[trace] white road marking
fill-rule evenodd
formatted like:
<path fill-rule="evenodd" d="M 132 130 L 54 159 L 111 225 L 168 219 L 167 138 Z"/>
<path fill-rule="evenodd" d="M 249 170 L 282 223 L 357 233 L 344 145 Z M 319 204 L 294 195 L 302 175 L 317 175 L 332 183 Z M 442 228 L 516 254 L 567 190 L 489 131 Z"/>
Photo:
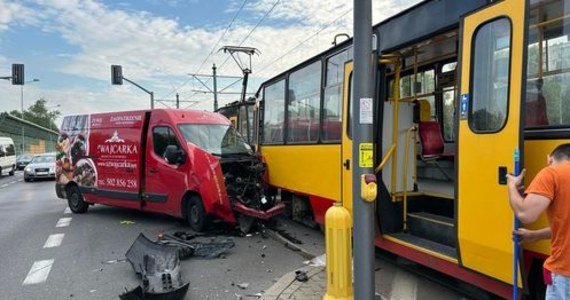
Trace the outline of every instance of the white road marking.
<path fill-rule="evenodd" d="M 416 277 L 409 273 L 405 271 L 398 269 L 396 273 L 392 287 L 391 295 L 390 299 L 397 300 L 413 300 L 417 299 L 417 294 L 418 282 Z"/>
<path fill-rule="evenodd" d="M 22 284 L 23 285 L 28 285 L 41 283 L 46 281 L 48 277 L 50 271 L 54 262 L 54 259 L 50 259 L 48 260 L 43 260 L 34 262 L 28 274 Z"/>
<path fill-rule="evenodd" d="M 60 233 L 56 234 L 53 234 L 49 236 L 44 245 L 43 248 L 52 248 L 60 246 L 65 235 L 66 234 Z"/>
<path fill-rule="evenodd" d="M 72 213 L 69 207 L 68 207 L 64 210 L 64 214 L 71 214 Z"/>
<path fill-rule="evenodd" d="M 8 186 L 8 184 L 2 184 L 4 185 L 0 185 L 0 188 L 4 188 Z"/>
<path fill-rule="evenodd" d="M 57 223 L 55 227 L 58 228 L 63 227 L 67 227 L 69 226 L 72 219 L 73 218 L 70 217 L 66 218 L 60 218 Z"/>
<path fill-rule="evenodd" d="M 18 179 L 17 182 L 21 182 L 25 180 L 24 179 Z"/>

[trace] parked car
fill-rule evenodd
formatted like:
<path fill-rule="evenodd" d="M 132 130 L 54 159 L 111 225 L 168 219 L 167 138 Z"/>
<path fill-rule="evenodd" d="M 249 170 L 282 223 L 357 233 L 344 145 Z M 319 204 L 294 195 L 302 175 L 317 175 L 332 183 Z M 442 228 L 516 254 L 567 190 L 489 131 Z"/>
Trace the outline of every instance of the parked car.
<path fill-rule="evenodd" d="M 33 154 L 24 154 L 19 156 L 18 156 L 16 160 L 16 166 L 17 170 L 22 170 L 30 163 L 34 156 Z"/>
<path fill-rule="evenodd" d="M 11 176 L 15 175 L 16 166 L 16 162 L 15 147 L 12 139 L 8 137 L 0 137 L 0 175 L 1 177 L 5 172 Z"/>
<path fill-rule="evenodd" d="M 56 155 L 55 153 L 46 153 L 34 156 L 29 164 L 25 167 L 24 172 L 24 180 L 27 182 L 33 181 L 35 179 L 47 178 L 51 179 L 55 179 Z"/>

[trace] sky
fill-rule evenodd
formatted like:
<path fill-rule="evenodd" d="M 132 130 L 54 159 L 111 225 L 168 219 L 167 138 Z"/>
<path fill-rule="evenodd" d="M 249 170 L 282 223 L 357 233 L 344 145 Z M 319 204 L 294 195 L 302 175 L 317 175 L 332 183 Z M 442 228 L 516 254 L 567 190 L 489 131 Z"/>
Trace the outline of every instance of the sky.
<path fill-rule="evenodd" d="M 239 66 L 227 53 L 219 50 L 224 46 L 254 47 L 260 51 L 251 57 L 251 71 L 248 93 L 255 93 L 262 82 L 331 47 L 334 36 L 339 33 L 352 34 L 353 19 L 352 0 L 139 0 L 135 1 L 105 0 L 0 0 L 0 77 L 11 75 L 11 64 L 25 63 L 25 78 L 27 82 L 23 87 L 11 85 L 10 81 L 0 80 L 0 111 L 20 110 L 22 90 L 25 109 L 39 98 L 45 98 L 49 109 L 57 109 L 64 115 L 114 111 L 145 109 L 150 106 L 150 95 L 128 83 L 121 86 L 111 85 L 110 65 L 117 64 L 123 67 L 123 76 L 154 92 L 157 108 L 175 108 L 173 101 L 178 93 L 182 109 L 213 110 L 213 94 L 203 93 L 206 88 L 189 74 L 212 74 L 212 64 L 217 65 L 218 90 L 226 88 L 224 92 L 237 93 L 241 92 L 241 82 L 232 77 L 243 75 Z M 373 24 L 421 1 L 417 0 L 374 0 L 373 5 Z M 239 94 L 219 95 L 220 106 L 239 99 Z M 197 77 L 211 89 L 213 84 L 209 77 Z M 241 54 L 238 58 L 249 67 L 248 55 Z"/>

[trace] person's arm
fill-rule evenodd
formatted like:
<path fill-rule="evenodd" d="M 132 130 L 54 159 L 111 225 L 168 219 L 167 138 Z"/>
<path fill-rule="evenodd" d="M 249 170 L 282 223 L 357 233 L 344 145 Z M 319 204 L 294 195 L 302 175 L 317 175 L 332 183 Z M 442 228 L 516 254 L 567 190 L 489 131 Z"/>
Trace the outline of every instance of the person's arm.
<path fill-rule="evenodd" d="M 529 243 L 536 242 L 540 240 L 544 240 L 552 238 L 551 237 L 551 228 L 549 227 L 548 227 L 536 230 L 530 230 L 522 228 L 517 229 L 513 234 L 518 236 L 520 244 L 521 243 Z"/>
<path fill-rule="evenodd" d="M 519 176 L 507 175 L 509 199 L 510 205 L 517 217 L 522 223 L 527 224 L 536 221 L 542 212 L 547 208 L 550 203 L 551 199 L 541 195 L 533 193 L 530 193 L 524 197 L 519 193 L 519 188 L 522 184 L 523 178 L 527 170 L 523 170 Z"/>

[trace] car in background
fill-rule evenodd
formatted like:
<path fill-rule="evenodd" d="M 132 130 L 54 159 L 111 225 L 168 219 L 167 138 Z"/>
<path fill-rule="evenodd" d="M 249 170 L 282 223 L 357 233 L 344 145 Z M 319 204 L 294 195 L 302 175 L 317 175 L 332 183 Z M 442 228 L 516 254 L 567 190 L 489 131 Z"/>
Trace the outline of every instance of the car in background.
<path fill-rule="evenodd" d="M 55 153 L 47 153 L 35 155 L 29 164 L 25 167 L 24 172 L 24 179 L 27 183 L 36 179 L 45 179 L 43 178 L 51 179 L 55 179 L 56 155 Z"/>
<path fill-rule="evenodd" d="M 15 175 L 16 165 L 16 159 L 15 148 L 14 143 L 12 139 L 8 137 L 0 137 L 0 177 L 5 173 L 11 176 Z"/>
<path fill-rule="evenodd" d="M 34 156 L 33 154 L 22 154 L 24 155 L 19 155 L 16 160 L 16 166 L 17 170 L 22 170 L 30 163 Z"/>

